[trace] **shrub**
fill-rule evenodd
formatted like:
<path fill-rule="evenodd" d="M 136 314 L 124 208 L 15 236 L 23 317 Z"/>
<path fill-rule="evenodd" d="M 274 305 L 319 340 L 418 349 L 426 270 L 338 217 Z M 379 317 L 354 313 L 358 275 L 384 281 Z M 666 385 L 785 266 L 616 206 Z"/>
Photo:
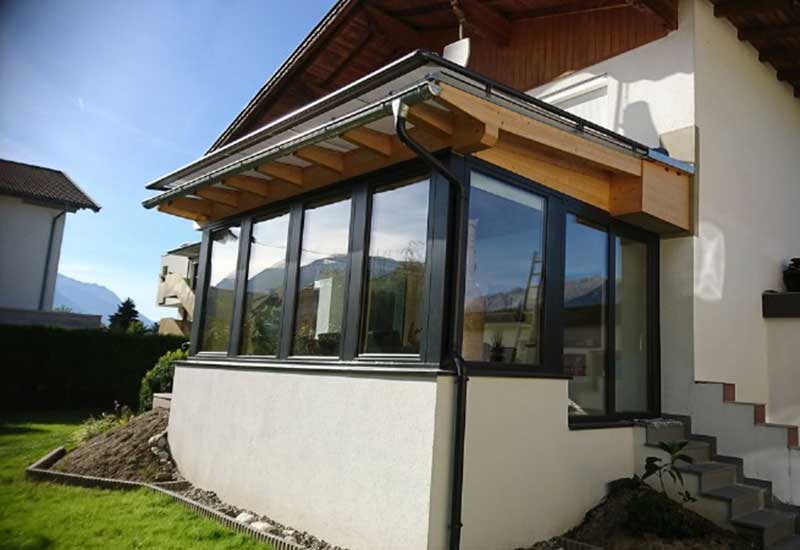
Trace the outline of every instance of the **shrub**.
<path fill-rule="evenodd" d="M 147 372 L 142 379 L 140 387 L 139 398 L 139 411 L 144 412 L 148 410 L 152 407 L 153 397 L 153 393 L 166 392 L 171 392 L 174 373 L 174 361 L 186 359 L 188 354 L 184 349 L 178 349 L 166 353 L 160 357 L 154 367 Z"/>
<path fill-rule="evenodd" d="M 117 333 L 101 329 L 68 330 L 54 327 L 0 325 L 0 363 L 3 367 L 3 381 L 0 385 L 0 409 L 67 408 L 100 411 L 114 401 L 135 405 L 138 401 L 138 392 L 142 377 L 161 355 L 182 345 L 186 339 L 182 337 L 162 335 Z"/>
<path fill-rule="evenodd" d="M 107 413 L 103 413 L 97 418 L 91 416 L 80 424 L 76 431 L 72 435 L 70 439 L 72 446 L 77 447 L 85 443 L 94 437 L 103 433 L 117 426 L 126 424 L 133 415 L 130 408 L 115 401 L 115 409 L 113 414 Z"/>

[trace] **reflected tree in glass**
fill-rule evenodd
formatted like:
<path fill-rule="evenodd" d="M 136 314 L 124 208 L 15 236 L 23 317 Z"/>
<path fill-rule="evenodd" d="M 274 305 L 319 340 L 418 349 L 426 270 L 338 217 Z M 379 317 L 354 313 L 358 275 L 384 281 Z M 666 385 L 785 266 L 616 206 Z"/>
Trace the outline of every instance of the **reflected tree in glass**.
<path fill-rule="evenodd" d="M 349 263 L 348 250 L 351 201 L 347 199 L 306 209 L 304 214 L 297 301 L 292 349 L 293 355 L 322 356 L 339 356 L 343 318 L 346 276 Z"/>
<path fill-rule="evenodd" d="M 247 355 L 263 355 L 272 356 L 277 354 L 284 298 L 283 294 L 286 270 L 286 255 L 289 220 L 289 215 L 285 214 L 278 217 L 258 222 L 253 225 L 248 266 L 247 282 L 243 323 L 243 333 L 241 353 Z"/>
<path fill-rule="evenodd" d="M 373 196 L 370 234 L 364 331 L 362 335 L 362 350 L 367 353 L 406 354 L 419 354 L 421 326 L 427 231 L 429 182 L 428 180 L 377 192 Z"/>
<path fill-rule="evenodd" d="M 227 351 L 229 341 L 233 309 L 234 291 L 240 232 L 240 227 L 231 227 L 211 233 L 210 265 L 205 302 L 203 328 L 200 347 L 200 351 L 213 351 L 218 352 Z"/>

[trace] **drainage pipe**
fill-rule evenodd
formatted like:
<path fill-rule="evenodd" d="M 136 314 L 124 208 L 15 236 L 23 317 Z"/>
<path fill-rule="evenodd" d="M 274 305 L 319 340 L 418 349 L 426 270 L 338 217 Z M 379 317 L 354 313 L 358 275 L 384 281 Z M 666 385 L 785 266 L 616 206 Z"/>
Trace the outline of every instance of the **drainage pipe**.
<path fill-rule="evenodd" d="M 66 215 L 67 211 L 63 210 L 52 218 L 45 260 L 44 271 L 40 293 L 38 310 L 44 310 L 44 304 L 47 292 L 47 285 L 49 277 L 49 272 L 51 261 L 51 257 L 53 252 L 54 236 L 56 228 L 56 225 L 61 218 Z"/>
<path fill-rule="evenodd" d="M 453 469 L 451 493 L 449 537 L 449 550 L 460 550 L 461 532 L 462 527 L 463 477 L 466 424 L 468 374 L 463 359 L 454 342 L 450 357 L 455 368 L 456 382 L 454 421 L 454 436 L 452 460 Z M 406 119 L 409 106 L 398 99 L 392 102 L 395 130 L 399 139 L 433 169 L 445 178 L 455 189 L 458 195 L 459 217 L 465 212 L 467 194 L 464 183 L 438 159 L 408 134 L 406 127 Z M 456 258 L 460 259 L 463 245 L 459 238 Z"/>

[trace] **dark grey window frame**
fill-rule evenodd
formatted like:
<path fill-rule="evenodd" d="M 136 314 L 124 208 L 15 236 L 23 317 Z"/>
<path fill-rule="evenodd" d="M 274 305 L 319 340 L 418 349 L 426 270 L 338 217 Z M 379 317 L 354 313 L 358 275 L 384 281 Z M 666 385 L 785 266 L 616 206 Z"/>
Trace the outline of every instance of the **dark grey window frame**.
<path fill-rule="evenodd" d="M 540 365 L 509 365 L 486 362 L 465 362 L 471 376 L 537 377 L 570 379 L 563 371 L 563 311 L 566 214 L 571 213 L 588 219 L 607 230 L 609 247 L 608 294 L 609 298 L 606 365 L 608 414 L 603 416 L 571 417 L 570 422 L 579 426 L 659 415 L 660 411 L 660 381 L 659 302 L 659 243 L 658 236 L 611 217 L 609 213 L 470 155 L 464 157 L 441 151 L 437 155 L 465 184 L 468 196 L 460 203 L 447 180 L 418 160 L 409 161 L 346 181 L 329 188 L 314 191 L 214 223 L 204 228 L 199 261 L 198 289 L 190 353 L 195 358 L 211 358 L 229 362 L 233 368 L 284 365 L 313 370 L 317 367 L 351 369 L 408 368 L 410 372 L 420 368 L 441 372 L 448 366 L 450 350 L 462 348 L 465 249 L 471 172 L 475 171 L 543 197 L 546 201 L 545 224 L 545 280 L 542 336 L 543 347 Z M 362 325 L 372 192 L 401 181 L 410 182 L 430 178 L 428 225 L 422 333 L 419 356 L 359 354 Z M 289 354 L 295 315 L 300 244 L 304 207 L 345 195 L 352 200 L 344 320 L 339 357 L 294 357 Z M 614 320 L 616 267 L 614 239 L 617 235 L 644 242 L 647 246 L 648 388 L 648 410 L 635 413 L 614 414 Z M 253 223 L 286 212 L 290 214 L 284 306 L 278 356 L 239 356 L 250 238 Z M 202 327 L 210 254 L 210 236 L 214 230 L 237 224 L 242 228 L 230 346 L 227 353 L 197 351 Z"/>
<path fill-rule="evenodd" d="M 333 187 L 314 191 L 216 222 L 204 228 L 200 254 L 198 288 L 190 352 L 193 357 L 234 360 L 249 363 L 276 363 L 321 364 L 336 363 L 366 365 L 405 365 L 439 367 L 443 359 L 443 324 L 439 322 L 446 285 L 444 280 L 447 263 L 448 230 L 451 202 L 449 186 L 438 174 L 432 174 L 422 161 L 413 160 L 340 183 Z M 428 226 L 423 307 L 424 324 L 422 328 L 419 355 L 385 354 L 359 354 L 361 325 L 364 321 L 363 304 L 372 194 L 387 186 L 401 182 L 411 183 L 429 178 Z M 348 251 L 349 264 L 345 278 L 344 319 L 339 355 L 327 357 L 295 356 L 291 354 L 292 335 L 296 313 L 300 250 L 305 209 L 321 202 L 332 201 L 340 197 L 351 199 L 351 212 Z M 274 356 L 240 355 L 247 274 L 253 223 L 286 213 L 290 215 L 284 296 L 278 355 Z M 231 335 L 227 352 L 205 352 L 198 349 L 199 337 L 202 333 L 210 256 L 211 234 L 220 229 L 238 225 L 242 228 L 237 265 Z"/>

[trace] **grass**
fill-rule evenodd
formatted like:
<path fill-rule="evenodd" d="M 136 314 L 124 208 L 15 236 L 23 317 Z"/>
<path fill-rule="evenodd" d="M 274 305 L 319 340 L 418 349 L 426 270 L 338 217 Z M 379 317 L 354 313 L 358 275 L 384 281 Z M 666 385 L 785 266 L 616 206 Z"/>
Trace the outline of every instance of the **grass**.
<path fill-rule="evenodd" d="M 68 550 L 145 549 L 156 548 L 164 550 L 187 549 L 198 550 L 211 549 L 268 550 L 268 546 L 230 530 L 209 519 L 202 518 L 164 496 L 144 490 L 126 492 L 78 488 L 24 480 L 24 468 L 51 450 L 66 443 L 79 424 L 87 415 L 75 414 L 33 413 L 0 420 L 0 550 Z"/>

